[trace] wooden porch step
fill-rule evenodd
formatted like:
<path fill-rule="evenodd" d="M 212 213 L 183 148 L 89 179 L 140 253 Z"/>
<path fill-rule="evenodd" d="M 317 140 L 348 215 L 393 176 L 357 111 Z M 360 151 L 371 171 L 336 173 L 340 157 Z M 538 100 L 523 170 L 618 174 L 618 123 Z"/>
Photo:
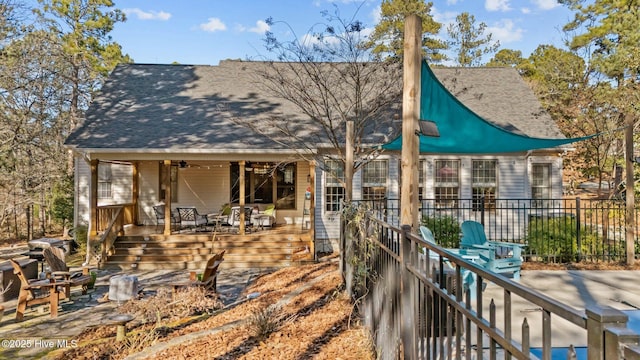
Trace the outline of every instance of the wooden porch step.
<path fill-rule="evenodd" d="M 126 236 L 118 238 L 114 245 L 114 251 L 107 259 L 105 267 L 125 270 L 129 269 L 150 270 L 158 269 L 193 270 L 197 271 L 202 270 L 210 254 L 226 249 L 224 268 L 247 268 L 251 267 L 266 268 L 275 268 L 293 266 L 313 260 L 313 256 L 309 252 L 309 233 L 297 231 L 265 231 L 256 233 L 243 235 L 224 233 L 213 236 L 208 233 L 164 235 L 158 234 L 134 236 Z"/>
<path fill-rule="evenodd" d="M 116 247 L 113 255 L 174 255 L 178 256 L 183 255 L 207 255 L 212 254 L 211 248 L 162 248 L 156 247 L 136 248 L 132 247 L 128 248 L 118 248 Z"/>

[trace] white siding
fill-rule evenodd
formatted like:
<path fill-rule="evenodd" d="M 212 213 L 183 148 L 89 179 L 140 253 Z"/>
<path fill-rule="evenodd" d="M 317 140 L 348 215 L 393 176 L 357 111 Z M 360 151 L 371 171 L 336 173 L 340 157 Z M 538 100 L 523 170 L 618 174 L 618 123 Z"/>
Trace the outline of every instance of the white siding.
<path fill-rule="evenodd" d="M 527 186 L 527 168 L 525 158 L 521 156 L 515 156 L 511 157 L 500 157 L 498 160 L 498 181 L 497 198 L 502 199 L 522 199 L 528 197 Z"/>
<path fill-rule="evenodd" d="M 160 202 L 160 171 L 161 163 L 157 161 L 147 161 L 139 163 L 138 169 L 139 179 L 139 198 L 138 202 L 139 208 L 139 220 L 142 225 L 156 225 L 155 215 L 152 208 L 152 207 Z"/>
<path fill-rule="evenodd" d="M 75 213 L 74 226 L 89 225 L 89 203 L 90 171 L 90 164 L 81 157 L 76 157 L 75 162 L 75 194 L 76 192 L 75 201 Z"/>

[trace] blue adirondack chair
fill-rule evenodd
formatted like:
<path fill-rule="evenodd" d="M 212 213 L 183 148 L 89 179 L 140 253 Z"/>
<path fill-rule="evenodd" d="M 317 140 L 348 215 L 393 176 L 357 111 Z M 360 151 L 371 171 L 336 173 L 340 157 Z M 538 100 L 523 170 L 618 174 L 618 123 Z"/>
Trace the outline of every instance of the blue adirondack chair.
<path fill-rule="evenodd" d="M 461 226 L 462 234 L 462 238 L 460 244 L 460 249 L 480 250 L 479 255 L 478 263 L 490 271 L 497 273 L 511 273 L 514 280 L 519 280 L 522 262 L 521 252 L 524 245 L 515 243 L 492 241 L 487 240 L 484 230 L 483 225 L 475 221 L 468 220 L 463 222 Z"/>
<path fill-rule="evenodd" d="M 476 274 L 469 270 L 462 267 L 461 271 L 461 275 L 464 291 L 470 291 L 475 294 Z M 478 256 L 475 251 L 467 252 L 466 250 L 461 252 L 460 249 L 453 249 L 447 248 L 446 250 L 458 255 L 469 261 L 474 261 L 478 259 Z M 425 226 L 420 226 L 419 230 L 423 239 L 427 242 L 437 246 L 434 236 L 431 230 Z M 440 255 L 433 252 L 429 252 L 430 259 L 436 265 L 439 261 Z M 455 269 L 454 265 L 445 258 L 443 260 L 445 265 L 451 270 Z"/>

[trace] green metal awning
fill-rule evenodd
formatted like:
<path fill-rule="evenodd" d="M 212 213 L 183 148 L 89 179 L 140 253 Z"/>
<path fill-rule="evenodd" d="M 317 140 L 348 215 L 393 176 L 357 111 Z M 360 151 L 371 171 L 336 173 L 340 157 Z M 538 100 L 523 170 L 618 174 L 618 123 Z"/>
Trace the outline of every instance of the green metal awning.
<path fill-rule="evenodd" d="M 437 137 L 431 137 L 420 134 L 420 153 L 463 154 L 475 154 L 520 152 L 529 150 L 551 148 L 591 138 L 595 135 L 577 138 L 570 138 L 554 139 L 530 137 L 510 132 L 491 123 L 475 113 L 453 96 L 435 76 L 425 61 L 422 61 L 421 80 L 420 119 L 434 121 L 441 136 Z M 401 150 L 403 137 L 399 137 L 381 147 L 388 150 Z"/>

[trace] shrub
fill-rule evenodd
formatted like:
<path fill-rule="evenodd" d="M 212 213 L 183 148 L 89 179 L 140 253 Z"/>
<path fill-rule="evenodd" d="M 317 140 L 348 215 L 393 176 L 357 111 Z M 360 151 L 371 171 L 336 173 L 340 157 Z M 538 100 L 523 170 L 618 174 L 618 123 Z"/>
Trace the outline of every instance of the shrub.
<path fill-rule="evenodd" d="M 421 224 L 429 228 L 433 233 L 437 244 L 446 248 L 457 248 L 459 245 L 461 230 L 460 225 L 457 219 L 451 216 L 446 215 L 444 216 L 423 216 Z"/>
<path fill-rule="evenodd" d="M 271 334 L 279 329 L 282 325 L 284 321 L 283 318 L 283 313 L 281 308 L 274 305 L 258 310 L 255 314 L 253 314 L 249 321 L 249 327 L 254 336 L 261 340 L 266 339 Z"/>
<path fill-rule="evenodd" d="M 578 253 L 577 237 L 578 233 L 576 219 L 572 217 L 566 216 L 555 218 L 541 218 L 531 219 L 528 226 L 527 239 L 529 250 L 532 255 L 536 255 L 546 261 L 563 262 L 568 262 L 579 261 L 584 257 L 589 257 L 593 258 L 603 254 L 603 246 L 602 242 L 595 233 L 585 226 L 580 226 L 581 245 Z"/>

